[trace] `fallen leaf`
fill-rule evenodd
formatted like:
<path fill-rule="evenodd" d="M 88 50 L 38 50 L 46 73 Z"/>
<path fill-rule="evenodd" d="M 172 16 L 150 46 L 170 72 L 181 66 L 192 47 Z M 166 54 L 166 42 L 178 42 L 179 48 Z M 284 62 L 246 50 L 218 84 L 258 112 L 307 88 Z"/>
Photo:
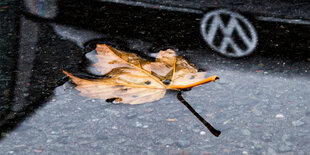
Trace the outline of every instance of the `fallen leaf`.
<path fill-rule="evenodd" d="M 80 95 L 87 97 L 102 99 L 112 99 L 116 102 L 120 102 L 128 104 L 139 104 L 158 100 L 164 96 L 167 89 L 179 90 L 191 88 L 220 78 L 217 76 L 211 76 L 206 78 L 206 72 L 199 72 L 195 66 L 182 57 L 177 55 L 171 48 L 164 51 L 160 51 L 157 56 L 155 62 L 151 62 L 132 53 L 128 53 L 113 48 L 104 44 L 97 44 L 96 49 L 97 53 L 96 57 L 98 62 L 93 65 L 97 71 L 108 78 L 94 79 L 82 79 L 75 76 L 70 73 L 63 71 L 66 75 L 68 75 L 76 85 L 76 89 L 80 91 Z"/>

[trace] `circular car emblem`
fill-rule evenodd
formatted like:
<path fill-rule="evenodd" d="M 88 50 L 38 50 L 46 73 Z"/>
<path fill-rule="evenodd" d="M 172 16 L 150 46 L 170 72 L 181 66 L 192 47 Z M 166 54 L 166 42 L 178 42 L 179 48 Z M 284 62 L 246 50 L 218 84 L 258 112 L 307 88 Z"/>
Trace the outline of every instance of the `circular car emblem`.
<path fill-rule="evenodd" d="M 255 48 L 257 44 L 257 34 L 254 28 L 250 22 L 244 17 L 237 13 L 225 10 L 216 10 L 205 14 L 201 22 L 201 32 L 204 39 L 211 48 L 220 53 L 226 56 L 235 57 L 240 57 L 248 55 L 252 53 Z"/>

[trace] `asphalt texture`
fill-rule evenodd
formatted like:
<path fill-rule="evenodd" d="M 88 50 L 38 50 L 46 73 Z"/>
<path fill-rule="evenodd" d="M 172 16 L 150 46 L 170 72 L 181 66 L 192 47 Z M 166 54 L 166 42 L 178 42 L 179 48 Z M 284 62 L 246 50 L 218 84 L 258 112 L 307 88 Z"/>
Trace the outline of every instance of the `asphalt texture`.
<path fill-rule="evenodd" d="M 21 103 L 26 102 L 30 99 L 42 102 L 39 107 L 34 108 L 31 112 L 18 109 L 25 113 L 23 120 L 16 122 L 15 128 L 1 132 L 0 147 L 0 154 L 143 154 L 149 155 L 158 154 L 255 154 L 262 154 L 267 155 L 286 154 L 308 155 L 310 150 L 310 58 L 296 59 L 289 57 L 264 54 L 268 49 L 260 51 L 249 57 L 241 59 L 234 59 L 222 57 L 205 49 L 187 49 L 177 50 L 178 54 L 184 56 L 198 67 L 205 70 L 211 75 L 217 75 L 221 78 L 215 82 L 205 84 L 183 92 L 184 99 L 203 117 L 215 128 L 222 132 L 219 137 L 213 136 L 207 129 L 177 98 L 177 91 L 168 91 L 164 98 L 154 102 L 137 105 L 115 104 L 95 99 L 91 99 L 80 96 L 78 91 L 74 89 L 74 84 L 61 73 L 66 63 L 77 72 L 83 67 L 80 60 L 85 59 L 85 53 L 93 51 L 89 49 L 81 49 L 86 37 L 97 38 L 104 35 L 55 24 L 37 23 L 21 17 L 21 41 L 18 61 L 22 60 L 26 64 L 32 63 L 32 65 L 24 67 L 22 63 L 17 66 L 18 72 L 32 73 L 30 75 L 18 74 L 17 79 L 20 85 L 15 87 L 15 91 L 20 92 L 19 97 L 28 97 L 28 99 L 15 99 Z M 157 51 L 147 51 L 152 44 L 139 39 L 122 38 L 127 44 L 129 49 L 142 52 L 138 54 L 154 57 Z M 42 83 L 47 83 L 52 86 L 43 87 L 31 84 L 35 82 Z M 39 96 L 45 95 L 45 98 L 32 98 L 33 93 Z M 51 79 L 63 79 L 61 85 Z M 24 30 L 23 25 L 36 25 Z M 19 59 L 23 54 L 27 54 L 25 58 Z M 36 31 L 35 40 L 32 31 Z M 26 52 L 22 46 L 27 46 Z M 45 74 L 50 77 L 45 79 Z M 71 58 L 72 64 L 68 63 Z M 30 81 L 27 76 L 31 77 Z"/>
<path fill-rule="evenodd" d="M 1 115 L 2 111 L 8 107 L 6 103 L 10 102 L 11 96 L 12 98 L 12 93 L 9 88 L 12 88 L 14 84 L 12 76 L 13 75 L 12 70 L 16 69 L 15 68 L 16 62 L 16 50 L 15 46 L 19 43 L 15 41 L 18 36 L 18 32 L 14 30 L 17 26 L 17 22 L 16 24 L 17 17 L 11 15 L 15 13 L 15 8 L 10 7 L 15 3 L 12 0 L 11 2 L 7 1 L 1 1 L 0 4 L 0 36 L 1 34 L 0 41 L 0 113 Z"/>
<path fill-rule="evenodd" d="M 141 5 L 141 3 L 148 3 L 166 6 L 176 7 L 181 8 L 185 8 L 203 11 L 207 10 L 210 8 L 229 8 L 233 10 L 235 9 L 241 11 L 250 12 L 267 16 L 273 15 L 274 16 L 286 16 L 286 18 L 298 18 L 303 17 L 301 18 L 309 19 L 309 4 L 307 0 L 301 0 L 292 2 L 292 1 L 283 0 L 279 1 L 259 0 L 236 0 L 238 1 L 224 0 L 220 1 L 216 0 L 200 1 L 202 0 L 169 0 L 165 1 L 151 0 L 139 0 L 136 5 Z M 120 3 L 125 3 L 125 0 L 119 0 Z M 103 1 L 117 1 L 115 0 L 100 0 Z"/>
<path fill-rule="evenodd" d="M 248 63 L 238 63 L 238 60 L 230 60 L 210 54 L 203 50 L 179 51 L 179 53 L 185 55 L 202 68 L 206 68 L 210 75 L 217 75 L 222 78 L 216 82 L 203 85 L 183 93 L 183 97 L 192 105 L 197 112 L 222 133 L 219 137 L 214 137 L 176 98 L 177 92 L 169 91 L 164 98 L 156 102 L 137 105 L 111 104 L 101 100 L 90 99 L 79 96 L 72 83 L 68 82 L 56 88 L 52 97 L 42 108 L 36 110 L 34 114 L 22 123 L 13 131 L 9 133 L 0 142 L 1 152 L 5 154 L 121 154 L 250 154 L 305 154 L 309 153 L 310 119 L 309 103 L 310 99 L 309 62 L 300 62 L 287 65 L 287 61 L 262 58 L 254 58 Z"/>

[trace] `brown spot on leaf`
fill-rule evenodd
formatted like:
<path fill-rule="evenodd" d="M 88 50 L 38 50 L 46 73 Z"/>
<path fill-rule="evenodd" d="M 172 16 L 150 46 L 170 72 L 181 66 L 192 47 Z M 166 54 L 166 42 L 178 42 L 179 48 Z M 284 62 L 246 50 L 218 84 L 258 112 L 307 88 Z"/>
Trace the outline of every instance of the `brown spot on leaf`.
<path fill-rule="evenodd" d="M 105 100 L 107 101 L 105 102 L 111 103 L 118 99 L 119 98 L 110 98 Z"/>

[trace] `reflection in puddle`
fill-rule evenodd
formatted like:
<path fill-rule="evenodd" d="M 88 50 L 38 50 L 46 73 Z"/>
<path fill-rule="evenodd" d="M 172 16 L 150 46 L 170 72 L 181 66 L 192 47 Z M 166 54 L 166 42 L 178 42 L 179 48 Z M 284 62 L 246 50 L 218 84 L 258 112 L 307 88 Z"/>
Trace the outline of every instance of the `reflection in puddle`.
<path fill-rule="evenodd" d="M 11 110 L 16 112 L 21 111 L 30 104 L 27 100 L 26 98 L 30 95 L 29 92 L 29 84 L 31 81 L 32 72 L 33 68 L 33 61 L 35 60 L 36 52 L 36 45 L 38 41 L 39 37 L 38 35 L 39 27 L 37 24 L 31 21 L 24 18 L 20 19 L 23 21 L 21 27 L 21 32 L 23 32 L 20 40 L 20 44 L 19 46 L 21 47 L 18 52 L 19 54 L 17 69 L 20 72 L 17 72 L 16 79 L 14 94 L 16 94 L 14 99 L 15 105 L 14 103 L 11 109 Z M 31 40 L 29 40 L 29 36 L 31 36 Z"/>
<path fill-rule="evenodd" d="M 83 48 L 86 42 L 90 41 L 91 40 L 102 38 L 104 38 L 104 35 L 90 31 L 85 30 L 81 29 L 74 28 L 56 24 L 52 24 L 52 25 L 54 29 L 57 34 L 58 35 L 62 37 L 62 39 L 69 40 L 75 42 L 79 47 Z"/>
<path fill-rule="evenodd" d="M 35 15 L 45 18 L 52 18 L 56 16 L 58 11 L 57 9 L 56 0 L 24 0 L 24 3 L 29 12 Z"/>

